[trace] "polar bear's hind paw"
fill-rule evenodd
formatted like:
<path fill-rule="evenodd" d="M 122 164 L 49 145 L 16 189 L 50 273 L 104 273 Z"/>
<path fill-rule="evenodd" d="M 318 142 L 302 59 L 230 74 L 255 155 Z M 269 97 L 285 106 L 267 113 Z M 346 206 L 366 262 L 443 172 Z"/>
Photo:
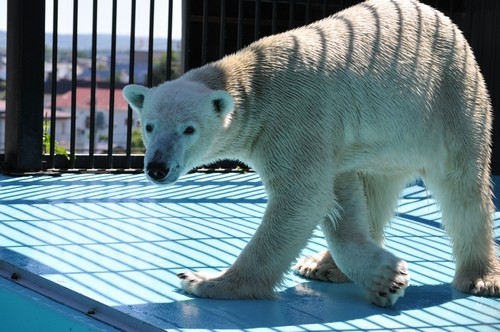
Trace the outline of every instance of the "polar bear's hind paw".
<path fill-rule="evenodd" d="M 462 277 L 456 277 L 453 283 L 455 287 L 460 291 L 471 294 L 480 296 L 495 297 L 500 297 L 500 272 L 497 272 L 497 274 L 491 274 L 481 277 L 472 278 Z"/>
<path fill-rule="evenodd" d="M 350 282 L 349 278 L 339 269 L 328 251 L 324 251 L 313 255 L 302 258 L 295 266 L 295 273 L 306 278 L 337 283 Z"/>

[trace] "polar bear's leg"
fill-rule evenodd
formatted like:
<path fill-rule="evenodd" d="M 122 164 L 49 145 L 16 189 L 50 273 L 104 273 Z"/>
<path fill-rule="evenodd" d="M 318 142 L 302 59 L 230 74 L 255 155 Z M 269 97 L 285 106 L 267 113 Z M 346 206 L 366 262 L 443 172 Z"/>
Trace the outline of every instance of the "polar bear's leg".
<path fill-rule="evenodd" d="M 403 175 L 398 176 L 394 174 L 390 176 L 369 174 L 361 174 L 361 178 L 368 208 L 368 218 L 370 225 L 370 233 L 375 242 L 382 246 L 384 241 L 384 226 L 391 220 L 394 215 L 397 203 L 400 193 L 404 186 L 408 177 Z M 330 252 L 327 250 L 322 252 L 300 259 L 295 268 L 296 273 L 307 278 L 335 282 L 346 282 L 350 280 L 339 268 L 331 256 Z"/>
<path fill-rule="evenodd" d="M 202 272 L 190 272 L 178 274 L 182 288 L 187 292 L 201 297 L 216 298 L 272 298 L 274 294 L 274 289 L 281 280 L 284 273 L 310 238 L 314 229 L 324 216 L 335 206 L 333 193 L 331 189 L 333 179 L 329 182 L 309 184 L 301 181 L 301 190 L 297 190 L 296 182 L 284 181 L 279 193 L 269 192 L 269 199 L 263 219 L 251 240 L 243 250 L 233 265 L 225 272 L 215 275 Z"/>
<path fill-rule="evenodd" d="M 468 173 L 460 171 L 456 171 L 445 174 L 429 174 L 423 179 L 440 205 L 444 225 L 453 245 L 453 254 L 456 261 L 456 269 L 453 284 L 458 290 L 469 293 L 487 296 L 500 296 L 500 263 L 496 254 L 493 238 L 493 222 L 492 218 L 493 206 L 491 189 L 488 175 L 478 176 L 476 172 Z"/>
<path fill-rule="evenodd" d="M 384 229 L 394 216 L 400 194 L 405 185 L 408 181 L 409 176 L 403 174 L 399 175 L 395 174 L 388 175 L 376 174 L 362 174 L 361 177 L 367 202 L 371 236 L 376 242 L 383 246 L 384 242 Z"/>
<path fill-rule="evenodd" d="M 338 266 L 348 277 L 367 291 L 369 300 L 378 305 L 385 306 L 394 304 L 398 298 L 404 295 L 404 290 L 409 282 L 407 263 L 380 247 L 378 243 L 371 238 L 368 222 L 368 210 L 362 182 L 356 173 L 351 174 L 343 174 L 337 178 L 335 187 L 338 201 L 341 206 L 340 218 L 338 220 L 324 219 L 321 225 L 333 258 Z"/>

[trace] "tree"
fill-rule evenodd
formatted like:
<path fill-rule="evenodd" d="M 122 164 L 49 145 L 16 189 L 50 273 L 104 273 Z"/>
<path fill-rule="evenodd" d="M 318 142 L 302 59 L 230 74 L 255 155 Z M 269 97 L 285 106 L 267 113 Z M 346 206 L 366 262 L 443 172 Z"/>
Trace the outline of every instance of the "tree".
<path fill-rule="evenodd" d="M 164 53 L 160 60 L 153 63 L 152 84 L 154 86 L 166 81 L 167 75 L 167 57 Z M 181 75 L 180 64 L 180 52 L 172 52 L 171 68 L 171 72 L 170 72 L 172 80 L 177 78 Z M 145 80 L 145 85 L 148 85 L 147 78 Z"/>

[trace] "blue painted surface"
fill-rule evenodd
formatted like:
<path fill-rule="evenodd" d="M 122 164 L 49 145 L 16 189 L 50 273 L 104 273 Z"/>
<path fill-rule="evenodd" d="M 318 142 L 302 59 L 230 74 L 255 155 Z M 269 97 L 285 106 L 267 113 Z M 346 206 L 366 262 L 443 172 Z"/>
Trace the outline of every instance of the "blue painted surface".
<path fill-rule="evenodd" d="M 425 188 L 413 185 L 403 191 L 396 218 L 387 232 L 387 248 L 409 262 L 412 280 L 405 296 L 393 308 L 383 309 L 367 303 L 361 291 L 354 284 L 335 284 L 306 280 L 289 272 L 276 300 L 256 301 L 233 301 L 198 299 L 180 292 L 176 273 L 189 270 L 221 270 L 230 266 L 258 226 L 266 204 L 266 195 L 256 174 L 196 174 L 187 175 L 173 187 L 163 188 L 148 184 L 142 175 L 82 174 L 68 174 L 58 177 L 37 177 L 15 178 L 0 176 L 0 259 L 38 274 L 62 287 L 66 287 L 169 331 L 313 331 L 344 330 L 348 331 L 417 330 L 451 330 L 500 331 L 500 299 L 476 297 L 457 292 L 450 285 L 454 271 L 449 242 L 440 226 L 440 214 Z M 301 255 L 306 255 L 325 249 L 325 242 L 318 230 Z M 497 244 L 500 240 L 500 215 L 497 211 L 495 233 Z M 19 319 L 25 316 L 19 311 Z"/>
<path fill-rule="evenodd" d="M 60 331 L 83 332 L 97 332 L 102 331 L 117 332 L 119 331 L 111 327 L 63 305 L 50 300 L 34 292 L 0 277 L 0 331 L 32 332 L 45 331 L 56 332 Z"/>

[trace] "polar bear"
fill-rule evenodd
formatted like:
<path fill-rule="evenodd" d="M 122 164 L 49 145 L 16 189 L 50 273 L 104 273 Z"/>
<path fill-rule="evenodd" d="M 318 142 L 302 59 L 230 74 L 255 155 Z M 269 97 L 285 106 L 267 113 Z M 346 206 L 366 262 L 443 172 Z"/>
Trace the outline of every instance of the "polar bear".
<path fill-rule="evenodd" d="M 222 159 L 235 159 L 245 162 L 258 172 L 268 193 L 268 203 L 260 226 L 232 266 L 222 273 L 186 272 L 178 275 L 184 290 L 197 296 L 212 298 L 269 298 L 319 224 L 328 243 L 328 251 L 302 260 L 297 266 L 297 272 L 306 277 L 335 281 L 350 279 L 365 290 L 369 300 L 380 306 L 394 305 L 409 283 L 408 264 L 383 248 L 384 228 L 393 215 L 400 192 L 408 182 L 420 176 L 440 204 L 444 225 L 452 243 L 456 269 L 453 285 L 460 291 L 487 296 L 500 296 L 500 266 L 492 236 L 493 210 L 490 171 L 492 109 L 485 82 L 471 50 L 459 29 L 443 14 L 414 0 L 368 0 L 315 23 L 280 34 L 263 38 L 234 54 L 186 73 L 181 77 L 153 88 L 129 84 L 123 92 L 131 107 L 139 113 L 145 147 L 145 173 L 152 182 L 162 185 L 172 184 L 194 167 Z"/>

